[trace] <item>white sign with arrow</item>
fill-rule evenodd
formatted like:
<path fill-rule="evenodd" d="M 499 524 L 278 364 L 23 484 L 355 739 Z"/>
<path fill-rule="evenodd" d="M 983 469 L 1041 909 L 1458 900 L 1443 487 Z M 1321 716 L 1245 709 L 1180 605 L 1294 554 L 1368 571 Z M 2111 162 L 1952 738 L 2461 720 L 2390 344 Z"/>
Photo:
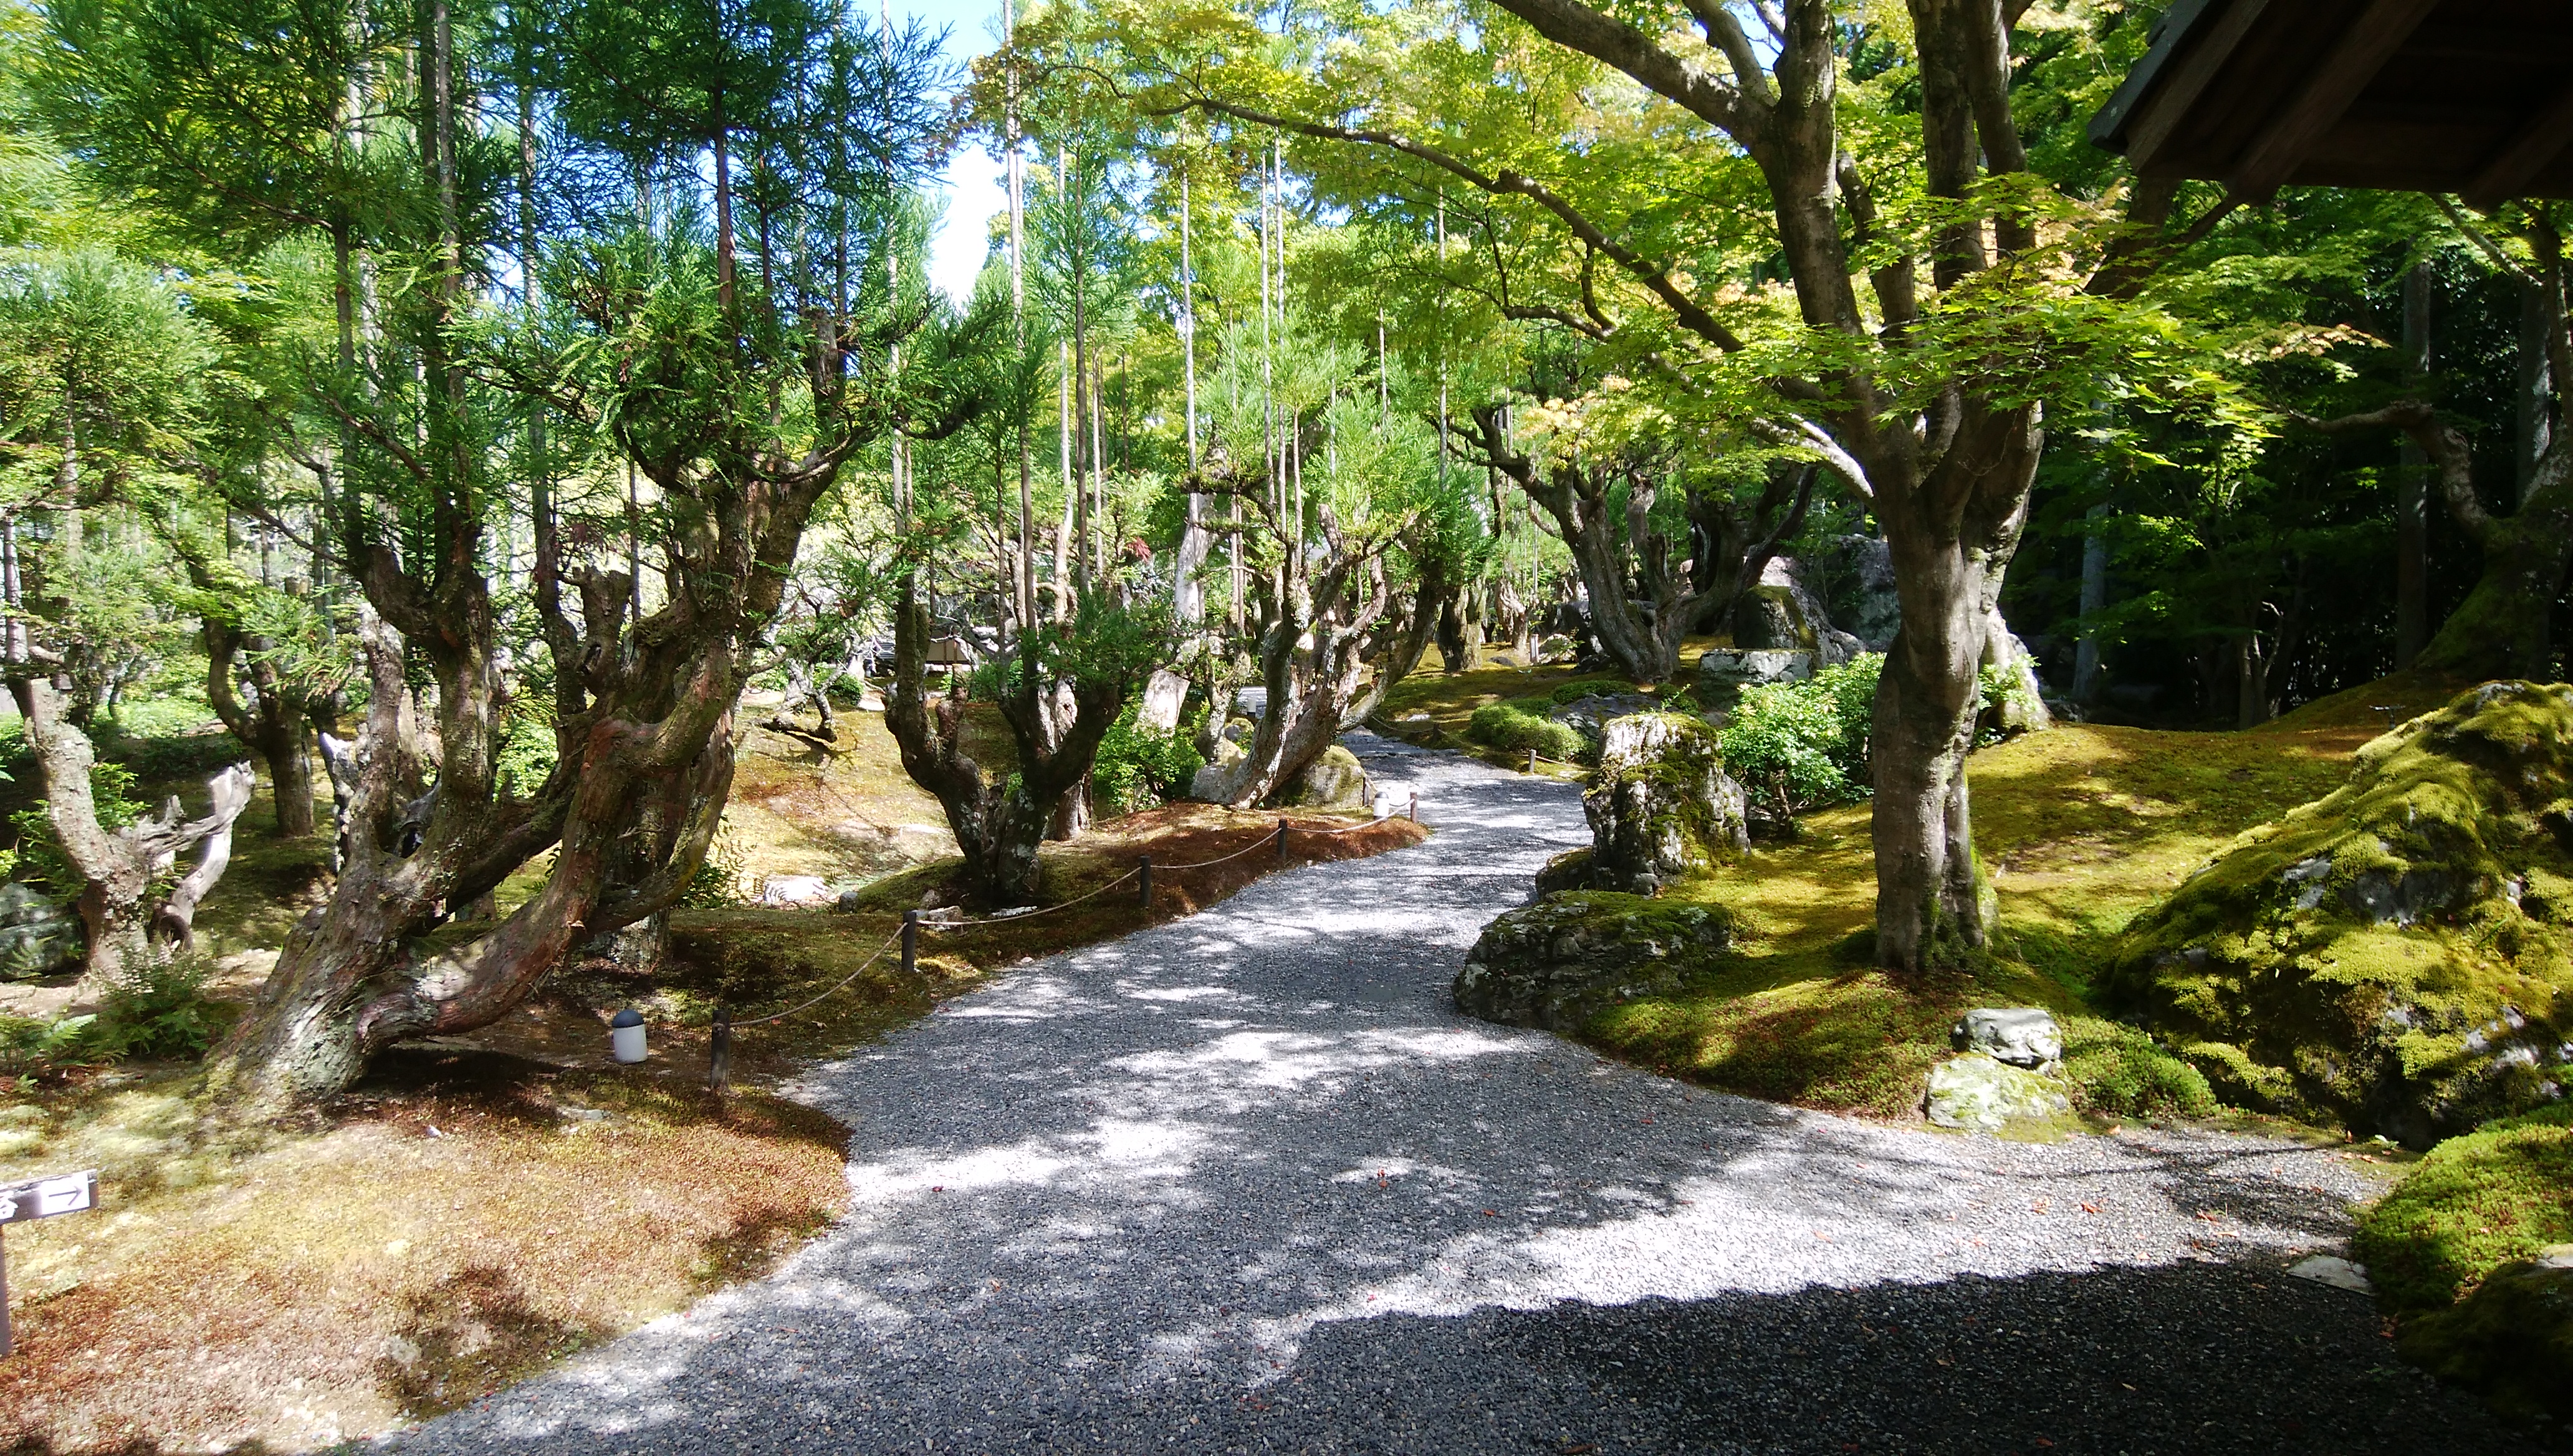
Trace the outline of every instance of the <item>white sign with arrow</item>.
<path fill-rule="evenodd" d="M 0 1186 L 0 1227 L 13 1223 L 94 1209 L 98 1200 L 98 1171 L 92 1170 Z M 0 1248 L 0 1358 L 10 1354 L 13 1345 L 6 1281 L 5 1248 Z"/>

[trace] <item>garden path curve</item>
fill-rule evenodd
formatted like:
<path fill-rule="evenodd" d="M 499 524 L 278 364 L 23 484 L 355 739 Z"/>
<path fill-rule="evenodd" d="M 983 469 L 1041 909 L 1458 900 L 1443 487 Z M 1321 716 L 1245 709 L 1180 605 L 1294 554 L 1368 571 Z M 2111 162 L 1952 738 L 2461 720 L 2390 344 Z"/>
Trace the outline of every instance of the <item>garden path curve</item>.
<path fill-rule="evenodd" d="M 2364 1180 L 2328 1153 L 2240 1137 L 2131 1131 L 2037 1146 L 1872 1124 L 1712 1093 L 1601 1062 L 1567 1042 L 1463 1019 L 1446 991 L 1468 945 L 1551 853 L 1586 840 L 1576 789 L 1361 735 L 1350 741 L 1379 779 L 1417 792 L 1436 837 L 1413 850 L 1277 874 L 1201 915 L 1018 970 L 808 1077 L 801 1092 L 853 1125 L 850 1214 L 771 1277 L 721 1293 L 471 1408 L 384 1440 L 405 1452 L 1134 1452 L 2149 1451 L 2484 1452 L 2520 1449 L 2470 1402 L 2399 1365 L 2363 1297 L 2281 1276 L 2296 1251 L 2338 1243 Z"/>

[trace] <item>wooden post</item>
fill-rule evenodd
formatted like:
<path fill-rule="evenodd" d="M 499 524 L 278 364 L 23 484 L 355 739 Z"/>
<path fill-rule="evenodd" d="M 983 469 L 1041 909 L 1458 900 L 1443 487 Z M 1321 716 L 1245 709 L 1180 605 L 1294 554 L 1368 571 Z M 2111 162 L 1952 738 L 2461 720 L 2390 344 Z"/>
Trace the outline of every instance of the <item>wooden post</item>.
<path fill-rule="evenodd" d="M 916 959 L 920 918 L 920 912 L 915 909 L 905 911 L 901 935 L 901 972 L 906 978 L 916 974 Z"/>
<path fill-rule="evenodd" d="M 1527 773 L 1534 775 L 1537 771 L 1538 755 L 1535 749 L 1531 748 L 1528 753 L 1528 762 Z"/>
<path fill-rule="evenodd" d="M 1414 791 L 1409 794 L 1405 817 L 1413 822 L 1417 822 L 1418 793 Z"/>
<path fill-rule="evenodd" d="M 710 1039 L 710 1051 L 708 1088 L 719 1095 L 728 1090 L 731 1052 L 732 1024 L 728 1008 L 719 1004 L 714 1013 Z"/>
<path fill-rule="evenodd" d="M 1140 893 L 1139 902 L 1142 909 L 1148 912 L 1152 909 L 1154 896 L 1153 863 L 1151 856 L 1143 856 L 1140 861 L 1139 871 L 1140 877 Z"/>
<path fill-rule="evenodd" d="M 1283 864 L 1286 862 L 1287 850 L 1288 821 L 1283 817 L 1278 821 L 1276 858 L 1278 863 Z"/>

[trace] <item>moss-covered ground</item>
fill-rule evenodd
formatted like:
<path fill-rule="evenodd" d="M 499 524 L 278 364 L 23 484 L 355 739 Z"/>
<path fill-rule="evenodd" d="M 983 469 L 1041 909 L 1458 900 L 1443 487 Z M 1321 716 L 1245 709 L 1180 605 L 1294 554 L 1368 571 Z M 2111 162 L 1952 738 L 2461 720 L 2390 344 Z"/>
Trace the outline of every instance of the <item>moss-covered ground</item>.
<path fill-rule="evenodd" d="M 2066 1022 L 2068 1067 L 2091 1110 L 2104 1115 L 2214 1110 L 2204 1079 L 2132 1030 L 2093 1014 L 2086 996 L 2126 926 L 2244 830 L 2327 793 L 2345 779 L 2353 753 L 2392 722 L 2445 702 L 2456 685 L 2398 677 L 2323 700 L 2253 733 L 2181 733 L 2066 724 L 1978 752 L 1970 767 L 1978 851 L 2002 901 L 2004 934 L 1977 970 L 1902 984 L 1871 969 L 1874 881 L 1865 804 L 1808 815 L 1797 841 L 1757 846 L 1746 864 L 1670 892 L 1729 910 L 1739 928 L 1737 952 L 1705 970 L 1685 996 L 1635 1003 L 1595 1023 L 1589 1037 L 1603 1051 L 1715 1087 L 1815 1106 L 1893 1117 L 1914 1116 L 1927 1067 L 1948 1053 L 1947 1031 L 1963 1008 L 1993 1003 L 2048 1005 Z M 1582 675 L 1567 667 L 1484 666 L 1463 673 L 1419 672 L 1391 690 L 1377 720 L 1390 732 L 1524 771 L 1526 758 L 1479 743 L 1469 730 L 1478 707 L 1547 696 Z M 1542 775 L 1578 779 L 1577 765 L 1539 763 Z M 1692 640 L 1682 659 L 1685 664 L 1711 642 Z"/>

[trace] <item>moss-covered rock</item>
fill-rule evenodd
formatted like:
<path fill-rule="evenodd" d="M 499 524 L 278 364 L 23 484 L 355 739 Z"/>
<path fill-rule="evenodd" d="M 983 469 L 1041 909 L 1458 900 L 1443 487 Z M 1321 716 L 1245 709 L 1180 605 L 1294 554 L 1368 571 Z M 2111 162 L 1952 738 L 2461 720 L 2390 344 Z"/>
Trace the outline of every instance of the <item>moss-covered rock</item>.
<path fill-rule="evenodd" d="M 1348 748 L 1334 742 L 1300 775 L 1292 800 L 1296 806 L 1336 811 L 1363 811 L 1369 809 L 1370 784 L 1362 765 Z"/>
<path fill-rule="evenodd" d="M 2434 1374 L 2482 1392 L 2497 1410 L 2523 1420 L 2573 1422 L 2573 1245 L 2560 1245 L 2536 1260 L 2512 1262 L 2491 1272 L 2469 1296 L 2451 1307 L 2406 1322 L 2398 1345 L 2405 1357 Z"/>
<path fill-rule="evenodd" d="M 1721 909 L 1660 903 L 1634 895 L 1603 891 L 1577 891 L 1552 896 L 1523 909 L 1506 913 L 1486 926 L 1452 987 L 1456 1003 L 1466 1014 L 1505 1025 L 1575 1033 L 1605 1010 L 1639 998 L 1672 995 L 1692 972 L 1729 948 L 1733 923 Z"/>
<path fill-rule="evenodd" d="M 1743 789 L 1724 773 L 1717 733 L 1701 719 L 1681 714 L 1647 713 L 1614 719 L 1605 726 L 1599 760 L 1584 795 L 1584 810 L 1593 833 L 1592 883 L 1602 889 L 1649 895 L 1679 876 L 1710 871 L 1748 848 Z"/>
<path fill-rule="evenodd" d="M 2417 1147 L 2490 1117 L 2560 1099 L 2573 1073 L 2573 936 L 2561 922 L 2573 874 L 2573 686 L 2489 682 L 2365 745 L 2342 789 L 2242 836 L 2132 927 L 2101 987 L 2112 1003 L 2141 1015 L 2231 1100 L 2389 1135 Z"/>
<path fill-rule="evenodd" d="M 2070 1099 L 2061 1085 L 2038 1072 L 2006 1064 L 1982 1052 L 1971 1052 L 1936 1065 L 1929 1075 L 1924 1106 L 1927 1117 L 1935 1125 L 1962 1130 L 2001 1131 L 2015 1121 L 2051 1119 L 2072 1109 Z"/>

